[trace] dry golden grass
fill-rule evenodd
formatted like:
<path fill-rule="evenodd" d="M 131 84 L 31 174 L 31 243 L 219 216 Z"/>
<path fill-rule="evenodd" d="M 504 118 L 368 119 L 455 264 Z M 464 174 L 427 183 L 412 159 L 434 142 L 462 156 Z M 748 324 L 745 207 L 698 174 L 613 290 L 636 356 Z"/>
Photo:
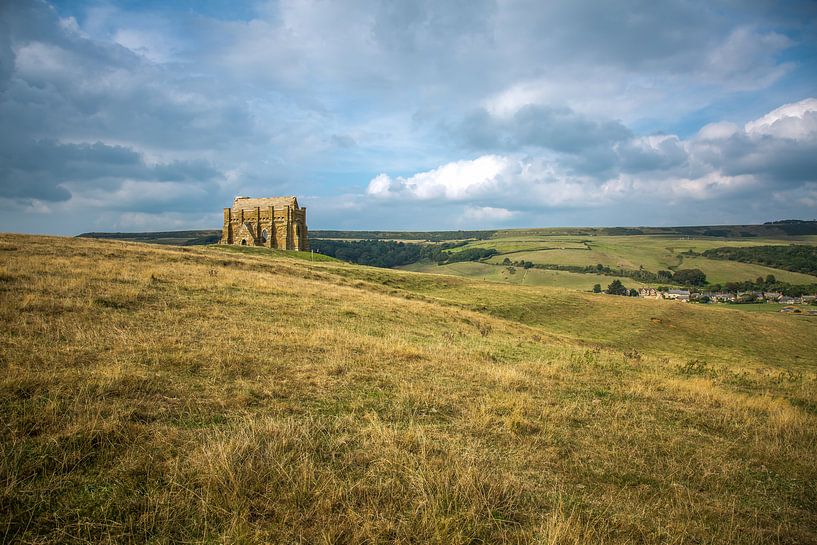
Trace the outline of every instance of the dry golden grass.
<path fill-rule="evenodd" d="M 817 389 L 814 322 L 771 315 L 698 311 L 678 305 L 661 308 L 661 329 L 628 335 L 627 328 L 650 327 L 656 308 L 641 305 L 625 308 L 613 299 L 447 278 L 204 248 L 164 248 L 118 242 L 0 235 L 0 417 L 0 532 L 4 540 L 28 543 L 108 542 L 337 543 L 807 543 L 817 541 Z M 736 338 L 708 351 L 693 338 L 695 323 L 709 340 L 718 329 Z M 788 338 L 797 343 L 788 356 L 780 351 Z M 675 354 L 655 338 L 676 340 Z M 559 300 L 570 312 L 557 313 Z"/>

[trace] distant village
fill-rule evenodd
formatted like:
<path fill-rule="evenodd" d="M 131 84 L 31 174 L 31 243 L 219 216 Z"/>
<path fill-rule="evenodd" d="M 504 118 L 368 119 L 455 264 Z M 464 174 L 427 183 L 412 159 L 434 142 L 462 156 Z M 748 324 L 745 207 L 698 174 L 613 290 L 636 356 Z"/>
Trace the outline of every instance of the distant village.
<path fill-rule="evenodd" d="M 786 306 L 780 312 L 801 313 L 800 309 L 791 305 L 817 305 L 817 295 L 805 295 L 797 297 L 787 296 L 779 292 L 746 291 L 730 292 L 718 291 L 714 292 L 708 291 L 697 291 L 682 289 L 639 288 L 638 293 L 639 297 L 650 299 L 663 299 L 684 302 L 713 303 L 774 303 Z M 817 315 L 817 310 L 807 310 L 806 313 Z"/>

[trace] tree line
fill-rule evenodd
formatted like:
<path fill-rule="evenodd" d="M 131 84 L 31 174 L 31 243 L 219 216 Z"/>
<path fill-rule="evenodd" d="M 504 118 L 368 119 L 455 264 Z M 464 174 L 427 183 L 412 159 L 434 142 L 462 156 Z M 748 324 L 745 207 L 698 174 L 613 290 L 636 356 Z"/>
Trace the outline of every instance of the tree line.
<path fill-rule="evenodd" d="M 817 246 L 801 245 L 791 245 L 787 246 L 724 247 L 705 250 L 702 255 L 707 258 L 737 261 L 745 263 L 757 264 L 790 271 L 808 274 L 817 275 Z"/>
<path fill-rule="evenodd" d="M 429 260 L 441 265 L 444 264 L 465 261 L 476 261 L 490 257 L 497 254 L 497 250 L 492 248 L 471 248 L 455 252 L 448 251 L 466 245 L 467 241 L 450 242 L 437 244 L 415 243 L 407 243 L 398 241 L 370 240 L 349 241 L 320 239 L 311 239 L 310 243 L 313 250 L 332 257 L 357 264 L 387 268 L 391 268 L 410 264 L 423 260 Z"/>

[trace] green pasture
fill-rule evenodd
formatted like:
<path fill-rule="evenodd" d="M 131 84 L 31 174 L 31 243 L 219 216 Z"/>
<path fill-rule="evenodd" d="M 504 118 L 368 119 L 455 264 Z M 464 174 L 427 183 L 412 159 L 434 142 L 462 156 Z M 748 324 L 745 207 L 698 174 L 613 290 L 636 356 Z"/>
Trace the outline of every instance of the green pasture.
<path fill-rule="evenodd" d="M 772 274 L 779 280 L 796 284 L 807 284 L 817 282 L 817 277 L 764 266 L 723 260 L 714 260 L 696 256 L 689 256 L 688 252 L 700 253 L 706 250 L 726 246 L 746 247 L 752 246 L 798 244 L 817 244 L 817 236 L 790 237 L 785 239 L 753 238 L 728 239 L 722 238 L 693 238 L 659 235 L 600 236 L 512 236 L 472 242 L 463 248 L 495 248 L 500 253 L 490 259 L 489 263 L 500 264 L 507 258 L 513 261 L 529 261 L 533 263 L 574 266 L 593 266 L 600 264 L 615 269 L 636 270 L 640 268 L 653 272 L 686 268 L 699 268 L 705 272 L 710 283 L 723 283 L 733 281 L 743 281 Z M 559 277 L 556 285 L 570 288 L 568 277 Z M 474 275 L 464 273 L 459 269 L 451 269 L 452 274 Z M 553 278 L 542 285 L 553 285 Z"/>
<path fill-rule="evenodd" d="M 510 272 L 508 267 L 489 263 L 471 262 L 461 262 L 438 266 L 433 263 L 417 263 L 403 267 L 404 270 L 437 274 L 446 274 L 481 280 L 529 286 L 540 286 L 564 288 L 585 291 L 591 291 L 594 284 L 598 283 L 604 288 L 617 279 L 622 280 L 625 286 L 629 288 L 638 288 L 646 285 L 632 279 L 622 279 L 612 276 L 537 269 L 530 269 L 516 268 L 514 273 Z"/>
<path fill-rule="evenodd" d="M 700 257 L 684 258 L 683 268 L 697 268 L 705 272 L 710 283 L 724 283 L 736 280 L 740 281 L 765 277 L 771 274 L 778 280 L 794 284 L 806 284 L 817 283 L 817 277 L 807 274 L 792 272 L 760 265 L 724 260 L 717 260 Z"/>

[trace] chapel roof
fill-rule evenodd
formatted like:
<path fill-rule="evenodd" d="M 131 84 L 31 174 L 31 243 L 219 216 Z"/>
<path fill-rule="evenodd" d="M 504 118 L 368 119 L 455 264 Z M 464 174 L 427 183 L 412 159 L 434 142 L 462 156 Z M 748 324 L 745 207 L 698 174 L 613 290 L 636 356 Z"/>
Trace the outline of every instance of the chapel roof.
<path fill-rule="evenodd" d="M 295 196 L 287 196 L 260 198 L 254 198 L 239 196 L 234 199 L 232 208 L 235 210 L 245 209 L 266 208 L 272 206 L 276 208 L 291 207 L 295 209 L 299 208 L 297 200 Z"/>

